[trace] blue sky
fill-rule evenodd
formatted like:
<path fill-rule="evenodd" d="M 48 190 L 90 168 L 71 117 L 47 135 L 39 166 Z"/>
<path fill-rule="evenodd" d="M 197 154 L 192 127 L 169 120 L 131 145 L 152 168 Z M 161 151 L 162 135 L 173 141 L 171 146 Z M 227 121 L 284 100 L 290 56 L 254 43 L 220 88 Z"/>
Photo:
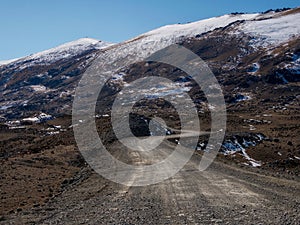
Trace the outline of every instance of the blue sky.
<path fill-rule="evenodd" d="M 272 9 L 287 7 L 295 7 L 300 6 L 299 0 L 253 0 L 249 1 L 237 0 L 180 0 L 80 0 L 0 0 L 0 60 L 4 60 L 24 56 L 54 47 L 60 44 L 83 37 L 89 37 L 111 42 L 119 42 L 133 37 L 158 27 L 168 24 L 185 23 L 233 12 L 260 12 Z"/>

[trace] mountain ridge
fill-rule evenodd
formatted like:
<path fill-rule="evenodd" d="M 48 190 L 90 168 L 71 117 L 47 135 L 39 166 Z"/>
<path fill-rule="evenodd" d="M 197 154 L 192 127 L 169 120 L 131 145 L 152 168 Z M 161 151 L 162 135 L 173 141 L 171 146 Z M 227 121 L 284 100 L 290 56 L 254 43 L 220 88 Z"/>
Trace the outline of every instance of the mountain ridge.
<path fill-rule="evenodd" d="M 4 60 L 0 61 L 0 66 L 6 65 L 14 62 L 28 58 L 30 59 L 38 57 L 45 53 L 51 52 L 64 47 L 71 48 L 78 43 L 81 45 L 88 45 L 86 46 L 102 43 L 99 47 L 99 49 L 105 48 L 114 45 L 125 43 L 143 37 L 157 34 L 162 33 L 166 30 L 170 31 L 170 29 L 180 32 L 180 35 L 188 36 L 188 32 L 183 30 L 189 30 L 189 26 L 191 35 L 195 35 L 195 33 L 203 33 L 211 31 L 217 28 L 224 27 L 230 24 L 240 20 L 249 20 L 247 21 L 256 20 L 264 20 L 276 17 L 279 17 L 286 14 L 292 13 L 297 13 L 300 9 L 299 7 L 294 9 L 288 9 L 275 13 L 274 9 L 265 13 L 237 13 L 227 14 L 220 16 L 204 19 L 197 21 L 184 24 L 176 24 L 166 25 L 144 33 L 126 41 L 118 43 L 112 43 L 99 40 L 92 38 L 80 38 L 71 42 L 67 42 L 52 48 L 26 56 L 14 59 Z M 211 27 L 207 27 L 211 23 L 209 22 L 213 23 Z M 199 25 L 200 30 L 195 29 Z M 219 26 L 214 24 L 219 23 Z"/>
<path fill-rule="evenodd" d="M 294 18 L 299 18 L 300 14 L 298 9 L 279 12 L 270 12 L 263 14 L 247 14 L 227 15 L 184 25 L 172 25 L 151 31 L 122 43 L 103 45 L 96 40 L 90 39 L 83 39 L 55 48 L 54 55 L 58 52 L 59 57 L 52 63 L 50 55 L 53 49 L 46 51 L 46 57 L 42 57 L 45 51 L 16 62 L 0 67 L 0 114 L 1 120 L 8 129 L 23 129 L 30 124 L 29 118 L 38 118 L 45 113 L 52 119 L 72 115 L 72 101 L 74 97 L 76 88 L 82 75 L 95 59 L 100 60 L 103 65 L 114 63 L 121 57 L 125 58 L 129 55 L 137 54 L 144 56 L 175 43 L 183 46 L 192 51 L 204 60 L 212 70 L 223 90 L 228 113 L 234 115 L 234 119 L 230 120 L 230 127 L 226 142 L 231 149 L 223 149 L 223 152 L 246 152 L 242 149 L 252 146 L 255 150 L 264 141 L 256 138 L 262 136 L 267 140 L 274 140 L 275 130 L 284 129 L 277 126 L 277 122 L 265 119 L 263 115 L 278 114 L 286 120 L 285 115 L 291 115 L 296 114 L 299 100 L 300 63 L 299 59 L 300 53 L 299 26 Z M 205 96 L 189 76 L 178 69 L 165 65 L 141 62 L 111 72 L 108 76 L 103 91 L 99 98 L 102 107 L 95 113 L 96 118 L 102 118 L 110 115 L 111 104 L 122 88 L 138 78 L 156 75 L 165 77 L 175 82 L 176 86 L 171 86 L 162 82 L 154 89 L 155 93 L 149 96 L 162 97 L 173 94 L 172 89 L 176 88 L 175 97 L 179 97 L 184 92 L 188 93 L 194 101 L 199 113 L 205 117 L 209 117 L 209 110 L 211 106 L 206 102 Z M 162 101 L 144 101 L 137 105 L 143 105 L 141 113 L 138 108 L 134 117 L 142 118 L 139 114 L 147 113 L 147 107 L 150 108 L 145 120 L 157 115 L 164 116 L 173 115 L 176 119 L 176 114 L 170 106 Z M 253 155 L 241 154 L 259 166 L 257 159 L 270 158 L 254 150 Z M 136 128 L 139 134 L 148 134 L 146 124 L 138 122 Z M 63 54 L 69 45 L 74 46 L 76 51 L 65 57 Z M 114 141 L 114 136 L 111 131 L 106 130 L 106 141 Z M 251 32 L 256 23 L 260 24 L 260 30 L 264 35 Z M 277 20 L 284 21 L 285 33 L 277 35 L 277 31 L 282 29 L 282 24 Z M 296 152 L 298 144 L 287 147 L 289 151 Z M 294 116 L 290 126 L 293 126 L 298 116 Z M 205 145 L 205 140 L 201 140 L 201 150 Z M 241 133 L 231 127 L 240 127 Z M 250 26 L 250 29 L 240 29 L 245 26 Z M 281 137 L 288 143 L 287 137 Z M 292 159 L 297 154 L 293 152 Z M 274 19 L 278 23 L 271 23 Z M 177 126 L 177 122 L 170 122 Z M 161 110 L 157 105 L 163 106 Z M 278 41 L 273 42 L 274 38 Z"/>
<path fill-rule="evenodd" d="M 300 129 L 300 39 L 299 22 L 300 8 L 295 9 L 270 11 L 260 14 L 242 15 L 237 13 L 184 25 L 171 25 L 148 32 L 127 41 L 105 46 L 93 39 L 71 42 L 75 48 L 61 47 L 32 55 L 0 67 L 0 159 L 2 164 L 1 185 L 0 224 L 68 223 L 72 221 L 97 224 L 106 221 L 113 223 L 142 223 L 165 224 L 226 223 L 231 224 L 264 223 L 269 220 L 273 224 L 298 224 L 299 219 Z M 125 163 L 139 166 L 152 164 L 172 153 L 176 146 L 188 144 L 189 140 L 178 138 L 182 131 L 180 118 L 175 108 L 164 96 L 170 97 L 175 100 L 188 95 L 194 104 L 197 114 L 195 118 L 186 118 L 191 124 L 199 117 L 200 128 L 193 132 L 199 135 L 191 161 L 173 177 L 161 183 L 140 188 L 129 187 L 108 181 L 92 171 L 78 149 L 74 135 L 74 130 L 87 121 L 72 118 L 72 104 L 78 85 L 89 66 L 109 66 L 121 59 L 128 60 L 132 55 L 144 57 L 171 44 L 176 44 L 184 47 L 196 54 L 207 63 L 222 89 L 226 106 L 226 133 L 217 157 L 207 170 L 199 173 L 199 163 L 207 147 L 211 131 L 211 111 L 215 106 L 209 104 L 203 92 L 189 74 L 170 65 L 150 61 L 134 63 L 100 75 L 106 80 L 96 102 L 96 109 L 91 121 L 95 123 L 98 136 L 112 156 Z M 111 109 L 117 95 L 127 101 L 125 87 L 136 80 L 153 76 L 159 77 L 152 88 L 137 90 L 138 94 L 143 94 L 147 96 L 134 104 L 128 118 L 133 136 L 156 138 L 165 132 L 167 141 L 161 152 L 153 151 L 139 151 L 127 148 L 118 141 L 112 126 L 112 120 Z M 145 177 L 143 170 L 127 179 L 131 185 L 134 180 Z M 98 77 L 89 80 L 92 85 L 97 84 Z"/>

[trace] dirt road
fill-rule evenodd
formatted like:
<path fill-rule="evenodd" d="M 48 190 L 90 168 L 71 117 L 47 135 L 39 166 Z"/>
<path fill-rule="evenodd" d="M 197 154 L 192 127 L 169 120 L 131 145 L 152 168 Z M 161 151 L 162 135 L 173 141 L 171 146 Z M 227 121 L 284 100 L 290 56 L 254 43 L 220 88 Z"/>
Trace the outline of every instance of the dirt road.
<path fill-rule="evenodd" d="M 299 224 L 300 218 L 300 185 L 299 180 L 292 180 L 266 175 L 261 172 L 255 172 L 223 163 L 217 159 L 204 173 L 198 170 L 200 155 L 195 153 L 189 163 L 174 176 L 160 183 L 141 187 L 133 187 L 117 184 L 106 180 L 92 171 L 88 167 L 84 168 L 64 190 L 61 194 L 55 197 L 45 205 L 14 214 L 4 223 L 18 224 Z M 132 164 L 144 164 L 147 157 L 139 152 L 129 151 L 120 148 L 120 144 L 116 143 L 112 146 L 116 157 Z M 170 151 L 167 145 L 162 148 L 167 150 L 163 153 Z M 156 159 L 160 159 L 164 154 L 160 153 Z"/>

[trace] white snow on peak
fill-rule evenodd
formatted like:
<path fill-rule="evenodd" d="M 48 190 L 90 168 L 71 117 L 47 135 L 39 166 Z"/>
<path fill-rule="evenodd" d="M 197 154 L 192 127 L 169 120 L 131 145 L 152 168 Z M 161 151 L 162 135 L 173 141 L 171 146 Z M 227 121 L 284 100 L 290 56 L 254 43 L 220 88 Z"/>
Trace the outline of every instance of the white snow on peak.
<path fill-rule="evenodd" d="M 79 53 L 90 49 L 101 49 L 109 46 L 113 44 L 89 38 L 82 38 L 77 40 L 63 44 L 57 47 L 31 55 L 25 58 L 27 60 L 33 60 L 36 62 L 40 62 L 51 63 L 51 62 L 60 60 L 64 58 L 67 58 L 75 56 Z"/>
<path fill-rule="evenodd" d="M 41 85 L 31 85 L 30 87 L 36 92 L 45 92 L 47 89 L 45 86 Z"/>
<path fill-rule="evenodd" d="M 16 59 L 4 60 L 0 61 L 0 66 L 9 64 L 13 62 L 18 60 L 19 59 L 21 58 L 14 58 Z"/>
<path fill-rule="evenodd" d="M 27 67 L 33 64 L 50 64 L 65 58 L 73 57 L 87 50 L 96 49 L 102 49 L 107 47 L 113 45 L 112 43 L 100 41 L 95 39 L 89 38 L 82 38 L 77 40 L 63 44 L 53 48 L 37 53 L 21 58 L 11 60 L 1 61 L 0 62 L 0 66 L 3 65 L 15 62 L 23 62 L 21 61 L 27 62 L 25 66 L 23 67 Z"/>
<path fill-rule="evenodd" d="M 260 14 L 239 14 L 237 15 L 226 15 L 203 20 L 186 24 L 181 24 L 169 25 L 153 30 L 133 39 L 139 39 L 139 37 L 143 37 L 143 41 L 140 43 L 143 44 L 146 42 L 161 41 L 166 45 L 176 43 L 181 36 L 189 37 L 195 35 L 200 34 L 222 27 L 226 26 L 231 23 L 240 20 L 251 20 L 256 18 Z M 41 64 L 50 64 L 59 60 L 66 58 L 72 57 L 77 55 L 81 52 L 90 49 L 102 49 L 114 45 L 111 43 L 105 42 L 90 38 L 82 38 L 77 40 L 63 44 L 59 46 L 37 53 L 31 55 L 26 57 L 12 60 L 0 61 L 0 66 L 13 62 L 18 61 L 30 61 L 26 66 L 26 67 L 36 63 Z M 127 41 L 131 42 L 132 40 Z"/>
<path fill-rule="evenodd" d="M 288 41 L 292 38 L 299 38 L 300 34 L 300 13 L 295 13 L 293 14 L 285 15 L 264 20 L 254 21 L 246 21 L 246 23 L 240 27 L 243 32 L 257 37 L 253 42 L 253 46 L 260 46 L 264 47 L 275 46 Z"/>
<path fill-rule="evenodd" d="M 203 20 L 191 23 L 185 24 L 181 24 L 169 25 L 150 31 L 132 39 L 115 45 L 110 48 L 107 48 L 106 54 L 99 56 L 98 60 L 102 62 L 105 66 L 105 63 L 110 64 L 116 62 L 120 59 L 126 57 L 128 58 L 129 55 L 138 55 L 138 58 L 143 59 L 147 58 L 155 52 L 171 45 L 179 42 L 183 36 L 185 38 L 193 37 L 199 34 L 202 34 L 206 32 L 211 31 L 217 28 L 225 27 L 231 23 L 241 20 L 251 20 L 256 18 L 259 14 L 239 14 L 237 15 L 226 15 Z"/>
<path fill-rule="evenodd" d="M 43 121 L 50 120 L 53 118 L 51 115 L 44 113 L 40 113 L 40 114 L 34 117 L 23 118 L 22 120 L 25 121 L 33 122 L 38 123 Z"/>
<path fill-rule="evenodd" d="M 266 15 L 257 13 L 253 14 L 231 14 L 202 20 L 195 22 L 184 24 L 177 24 L 164 26 L 154 30 L 150 31 L 130 40 L 114 45 L 115 47 L 109 49 L 108 47 L 114 44 L 105 42 L 89 38 L 83 38 L 61 45 L 57 47 L 28 56 L 21 59 L 14 60 L 11 62 L 26 62 L 25 68 L 33 64 L 50 64 L 59 60 L 75 56 L 86 50 L 93 49 L 103 49 L 107 48 L 112 54 L 113 57 L 120 55 L 123 50 L 125 55 L 131 50 L 135 49 L 139 50 L 139 54 L 146 55 L 150 53 L 163 48 L 180 41 L 182 37 L 188 38 L 214 30 L 214 29 L 224 27 L 236 21 L 244 20 L 246 22 L 236 27 L 236 33 L 237 35 L 243 32 L 254 36 L 253 45 L 266 46 L 273 44 L 279 44 L 286 41 L 292 37 L 299 36 L 300 32 L 300 13 L 296 13 L 288 15 L 281 15 L 277 16 L 272 11 L 272 15 L 270 14 Z M 0 62 L 0 65 L 9 63 L 12 61 Z M 267 19 L 266 16 L 274 16 L 275 17 Z"/>
<path fill-rule="evenodd" d="M 182 36 L 188 37 L 214 30 L 214 29 L 224 27 L 230 24 L 231 23 L 241 20 L 252 20 L 256 18 L 256 17 L 261 14 L 255 13 L 257 14 L 250 14 L 226 15 L 202 20 L 195 22 L 184 24 L 167 25 L 151 31 L 146 33 L 141 36 L 149 36 L 155 39 L 168 38 L 174 39 L 179 37 Z"/>

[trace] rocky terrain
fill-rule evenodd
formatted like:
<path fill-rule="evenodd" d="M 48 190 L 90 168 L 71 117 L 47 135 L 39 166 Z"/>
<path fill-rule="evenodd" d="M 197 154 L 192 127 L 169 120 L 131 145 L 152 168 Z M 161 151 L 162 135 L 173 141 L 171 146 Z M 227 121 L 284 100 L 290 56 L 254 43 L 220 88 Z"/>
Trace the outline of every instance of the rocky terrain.
<path fill-rule="evenodd" d="M 39 53 L 0 65 L 0 142 L 1 178 L 0 189 L 1 197 L 0 220 L 5 224 L 60 224 L 64 223 L 83 224 L 140 224 L 145 223 L 168 224 L 255 224 L 296 224 L 299 219 L 298 207 L 299 203 L 300 133 L 299 119 L 300 83 L 300 28 L 297 22 L 300 18 L 300 9 L 270 11 L 262 14 L 232 14 L 187 24 L 171 25 L 154 30 L 126 42 L 115 44 L 89 39 L 82 39 Z M 174 43 L 184 46 L 200 56 L 209 66 L 222 87 L 227 109 L 227 122 L 226 135 L 216 161 L 205 173 L 197 171 L 195 165 L 206 146 L 209 135 L 200 136 L 195 155 L 189 164 L 174 177 L 161 183 L 143 188 L 127 187 L 110 182 L 95 174 L 85 162 L 78 150 L 74 139 L 71 112 L 75 90 L 83 74 L 96 58 L 108 55 L 107 63 L 114 63 L 110 59 L 120 56 L 140 53 L 146 55 Z M 150 119 L 158 115 L 164 119 L 168 127 L 165 132 L 171 136 L 181 128 L 175 108 L 162 97 L 175 94 L 178 99 L 184 91 L 189 94 L 196 106 L 201 124 L 201 131 L 210 132 L 210 107 L 204 94 L 189 75 L 179 69 L 166 64 L 151 62 L 139 62 L 112 72 L 98 98 L 95 115 L 98 133 L 113 155 L 132 164 L 143 162 L 143 158 L 121 148 L 111 127 L 110 112 L 113 101 L 126 85 L 142 77 L 155 76 L 167 78 L 175 82 L 174 87 L 162 82 L 151 92 L 151 98 L 142 100 L 134 105 L 130 126 L 135 136 L 147 136 L 152 135 L 148 128 Z M 170 144 L 179 144 L 178 140 L 170 139 Z"/>

